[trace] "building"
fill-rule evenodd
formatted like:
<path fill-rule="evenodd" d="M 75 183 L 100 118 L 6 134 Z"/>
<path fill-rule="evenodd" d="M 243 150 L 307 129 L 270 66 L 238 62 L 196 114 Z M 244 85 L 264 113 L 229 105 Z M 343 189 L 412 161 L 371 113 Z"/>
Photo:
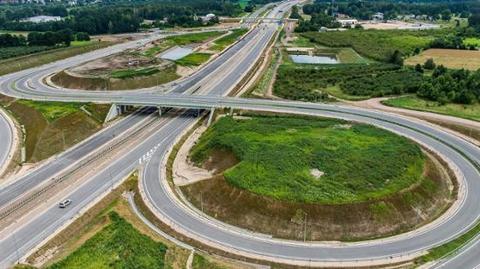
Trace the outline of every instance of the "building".
<path fill-rule="evenodd" d="M 204 16 L 199 17 L 201 18 L 202 22 L 206 23 L 212 20 L 212 19 L 216 17 L 216 15 L 212 13 L 206 15 Z"/>
<path fill-rule="evenodd" d="M 378 12 L 373 15 L 372 16 L 372 20 L 379 21 L 383 21 L 384 19 L 384 14 L 380 12 Z"/>
<path fill-rule="evenodd" d="M 343 27 L 349 28 L 348 27 L 352 28 L 359 23 L 357 19 L 337 19 L 336 21 L 340 23 L 342 26 Z"/>
<path fill-rule="evenodd" d="M 20 21 L 24 22 L 41 23 L 55 21 L 61 21 L 62 19 L 62 17 L 56 16 L 49 16 L 42 15 L 38 16 L 30 17 L 22 20 Z"/>

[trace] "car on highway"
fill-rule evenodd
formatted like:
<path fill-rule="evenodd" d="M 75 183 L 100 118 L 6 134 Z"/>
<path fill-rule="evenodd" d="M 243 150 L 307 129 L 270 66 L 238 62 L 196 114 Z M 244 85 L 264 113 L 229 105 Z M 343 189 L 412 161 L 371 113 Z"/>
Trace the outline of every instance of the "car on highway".
<path fill-rule="evenodd" d="M 65 208 L 72 203 L 71 199 L 67 199 L 59 203 L 59 208 Z"/>

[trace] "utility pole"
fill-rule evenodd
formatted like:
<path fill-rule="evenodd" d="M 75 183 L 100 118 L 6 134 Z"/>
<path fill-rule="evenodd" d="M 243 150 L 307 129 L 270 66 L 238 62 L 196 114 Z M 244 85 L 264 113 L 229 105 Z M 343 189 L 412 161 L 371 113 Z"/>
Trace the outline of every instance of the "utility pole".
<path fill-rule="evenodd" d="M 203 201 L 203 190 L 200 194 L 201 209 L 202 212 L 204 212 Z"/>
<path fill-rule="evenodd" d="M 304 212 L 304 240 L 302 241 L 306 242 L 306 238 L 307 226 L 307 214 L 308 213 Z"/>

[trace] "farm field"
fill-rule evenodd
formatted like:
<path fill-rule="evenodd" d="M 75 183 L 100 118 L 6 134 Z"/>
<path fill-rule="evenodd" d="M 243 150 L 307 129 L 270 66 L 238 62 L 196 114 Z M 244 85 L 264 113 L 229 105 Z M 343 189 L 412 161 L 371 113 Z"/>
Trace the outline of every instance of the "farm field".
<path fill-rule="evenodd" d="M 408 65 L 424 64 L 428 59 L 433 59 L 437 65 L 443 65 L 448 68 L 455 69 L 466 69 L 474 71 L 478 70 L 480 67 L 480 51 L 463 50 L 447 49 L 429 49 L 424 51 L 419 54 L 406 59 L 405 64 Z"/>
<path fill-rule="evenodd" d="M 480 121 L 480 106 L 477 104 L 468 105 L 454 104 L 450 104 L 440 105 L 438 102 L 425 100 L 414 96 L 405 96 L 401 97 L 389 99 L 382 102 L 384 104 L 390 106 L 415 110 L 430 112 L 448 115 L 477 121 Z"/>
<path fill-rule="evenodd" d="M 206 169 L 216 171 L 212 178 L 181 187 L 182 192 L 192 204 L 218 219 L 230 224 L 277 237 L 298 240 L 339 240 L 346 241 L 376 238 L 407 231 L 435 218 L 448 207 L 454 194 L 448 187 L 449 176 L 439 168 L 438 161 L 430 155 L 422 152 L 418 146 L 406 139 L 374 127 L 337 120 L 304 117 L 272 116 L 244 114 L 240 117 L 221 117 L 196 143 L 190 154 L 192 161 Z M 422 220 L 417 219 L 419 212 L 426 217 Z"/>

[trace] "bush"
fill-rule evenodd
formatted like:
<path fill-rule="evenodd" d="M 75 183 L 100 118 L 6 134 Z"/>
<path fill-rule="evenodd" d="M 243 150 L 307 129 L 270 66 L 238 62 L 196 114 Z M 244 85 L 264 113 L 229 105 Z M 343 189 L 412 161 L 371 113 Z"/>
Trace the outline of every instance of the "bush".
<path fill-rule="evenodd" d="M 75 39 L 77 41 L 90 41 L 90 37 L 88 33 L 84 32 L 78 32 L 77 34 L 76 32 Z"/>

